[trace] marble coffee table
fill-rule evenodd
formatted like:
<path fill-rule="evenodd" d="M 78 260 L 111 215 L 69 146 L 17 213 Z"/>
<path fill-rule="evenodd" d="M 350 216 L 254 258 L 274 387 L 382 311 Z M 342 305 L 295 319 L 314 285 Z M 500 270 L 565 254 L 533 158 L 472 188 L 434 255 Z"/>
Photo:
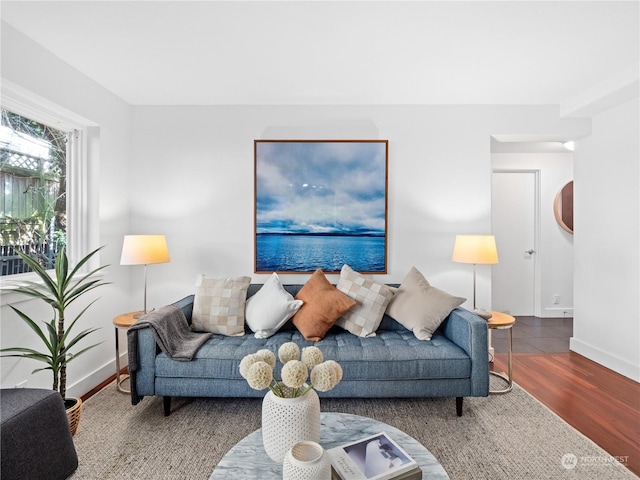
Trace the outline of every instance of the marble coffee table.
<path fill-rule="evenodd" d="M 344 413 L 321 413 L 321 435 L 320 444 L 326 449 L 332 448 L 354 440 L 376 434 L 382 431 L 386 432 L 411 456 L 416 460 L 423 472 L 423 478 L 431 480 L 444 480 L 449 478 L 446 472 L 436 459 L 423 445 L 407 434 L 389 425 L 370 418 Z M 244 438 L 233 447 L 229 451 L 219 462 L 209 480 L 226 480 L 230 479 L 239 480 L 282 480 L 282 465 L 272 461 L 265 452 L 262 441 L 262 431 L 259 429 Z"/>

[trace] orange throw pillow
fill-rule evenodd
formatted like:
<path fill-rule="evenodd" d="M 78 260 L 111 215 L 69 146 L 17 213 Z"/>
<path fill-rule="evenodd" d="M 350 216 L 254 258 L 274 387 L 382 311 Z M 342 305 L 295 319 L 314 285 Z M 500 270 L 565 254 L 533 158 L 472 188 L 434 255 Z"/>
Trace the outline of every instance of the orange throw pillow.
<path fill-rule="evenodd" d="M 317 269 L 294 298 L 304 302 L 301 308 L 292 318 L 292 322 L 305 338 L 310 341 L 319 341 L 325 336 L 327 332 L 341 316 L 357 303 L 354 300 L 338 290 L 329 282 L 322 270 Z"/>

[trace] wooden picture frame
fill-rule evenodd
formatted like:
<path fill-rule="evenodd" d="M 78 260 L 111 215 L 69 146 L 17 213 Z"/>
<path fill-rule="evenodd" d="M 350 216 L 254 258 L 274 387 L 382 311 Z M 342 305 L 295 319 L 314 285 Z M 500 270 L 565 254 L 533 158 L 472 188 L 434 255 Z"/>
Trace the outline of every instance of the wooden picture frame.
<path fill-rule="evenodd" d="M 254 140 L 254 203 L 255 273 L 310 273 L 319 268 L 328 273 L 338 273 L 344 264 L 361 273 L 383 274 L 387 272 L 387 236 L 388 140 Z"/>

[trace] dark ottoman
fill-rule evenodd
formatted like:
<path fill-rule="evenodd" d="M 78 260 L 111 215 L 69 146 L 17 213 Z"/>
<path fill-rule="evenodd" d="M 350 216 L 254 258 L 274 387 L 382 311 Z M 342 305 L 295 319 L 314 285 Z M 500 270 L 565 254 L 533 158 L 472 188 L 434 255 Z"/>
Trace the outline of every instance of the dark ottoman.
<path fill-rule="evenodd" d="M 78 467 L 78 460 L 65 410 L 64 403 L 59 393 L 52 390 L 18 388 L 20 389 L 0 389 L 1 446 L 0 459 L 1 466 L 0 475 L 1 480 L 48 480 L 67 479 Z"/>

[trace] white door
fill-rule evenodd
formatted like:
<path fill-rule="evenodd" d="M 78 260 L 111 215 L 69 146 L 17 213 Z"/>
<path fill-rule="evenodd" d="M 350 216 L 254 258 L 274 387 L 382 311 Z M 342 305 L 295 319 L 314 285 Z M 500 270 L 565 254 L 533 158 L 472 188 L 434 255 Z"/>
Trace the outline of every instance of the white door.
<path fill-rule="evenodd" d="M 529 316 L 535 315 L 536 281 L 536 233 L 537 171 L 505 171 L 495 170 L 492 176 L 492 232 L 496 239 L 499 263 L 492 266 L 492 310 L 506 312 L 512 315 Z"/>

